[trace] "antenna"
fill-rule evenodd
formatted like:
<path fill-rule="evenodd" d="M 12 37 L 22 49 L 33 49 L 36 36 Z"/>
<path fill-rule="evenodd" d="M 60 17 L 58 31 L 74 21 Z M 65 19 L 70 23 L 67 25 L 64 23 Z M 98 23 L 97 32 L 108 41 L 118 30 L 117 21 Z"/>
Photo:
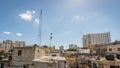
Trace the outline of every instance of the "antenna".
<path fill-rule="evenodd" d="M 38 39 L 38 45 L 41 46 L 42 39 L 41 38 L 42 25 L 42 8 L 40 11 L 39 24 L 38 32 L 39 30 Z"/>
<path fill-rule="evenodd" d="M 50 33 L 50 47 L 52 43 L 52 40 L 53 36 L 52 38 L 53 33 Z"/>

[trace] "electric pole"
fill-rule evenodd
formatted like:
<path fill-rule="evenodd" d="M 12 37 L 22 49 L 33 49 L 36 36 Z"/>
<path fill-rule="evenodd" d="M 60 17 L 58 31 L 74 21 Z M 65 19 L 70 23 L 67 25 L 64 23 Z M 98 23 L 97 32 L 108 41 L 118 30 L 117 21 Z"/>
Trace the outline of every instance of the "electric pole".
<path fill-rule="evenodd" d="M 38 39 L 38 45 L 41 46 L 42 41 L 41 36 L 42 32 L 41 34 L 42 30 L 42 8 L 40 11 L 39 24 L 38 32 L 39 30 Z"/>
<path fill-rule="evenodd" d="M 53 33 L 50 33 L 50 47 L 52 43 L 52 40 L 53 36 L 52 38 Z"/>

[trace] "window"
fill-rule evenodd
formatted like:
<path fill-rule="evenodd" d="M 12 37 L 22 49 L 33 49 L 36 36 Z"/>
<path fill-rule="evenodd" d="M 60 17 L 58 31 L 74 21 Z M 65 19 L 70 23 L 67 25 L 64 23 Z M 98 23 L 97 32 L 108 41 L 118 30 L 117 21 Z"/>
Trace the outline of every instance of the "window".
<path fill-rule="evenodd" d="M 22 54 L 22 50 L 18 50 L 18 56 L 21 56 Z"/>
<path fill-rule="evenodd" d="M 119 51 L 120 51 L 120 48 L 116 49 Z"/>
<path fill-rule="evenodd" d="M 112 51 L 112 48 L 109 48 L 109 51 Z"/>

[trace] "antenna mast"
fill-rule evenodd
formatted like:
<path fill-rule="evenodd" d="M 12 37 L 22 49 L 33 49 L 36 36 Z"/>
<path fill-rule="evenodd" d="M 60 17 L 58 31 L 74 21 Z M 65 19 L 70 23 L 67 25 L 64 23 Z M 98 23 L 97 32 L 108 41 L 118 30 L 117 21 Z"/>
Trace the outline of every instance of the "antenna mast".
<path fill-rule="evenodd" d="M 51 48 L 52 40 L 53 36 L 52 38 L 53 33 L 50 33 L 50 46 Z"/>
<path fill-rule="evenodd" d="M 38 45 L 41 46 L 41 41 L 42 43 L 41 37 L 42 25 L 42 8 L 40 11 L 39 23 L 39 27 L 38 31 L 39 29 L 38 40 Z"/>

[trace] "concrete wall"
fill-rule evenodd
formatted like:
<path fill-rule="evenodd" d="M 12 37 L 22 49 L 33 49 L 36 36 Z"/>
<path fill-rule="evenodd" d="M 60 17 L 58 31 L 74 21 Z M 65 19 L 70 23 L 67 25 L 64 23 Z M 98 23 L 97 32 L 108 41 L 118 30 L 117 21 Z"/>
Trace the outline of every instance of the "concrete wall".
<path fill-rule="evenodd" d="M 65 68 L 66 63 L 64 62 L 66 61 L 58 61 L 54 62 L 33 62 L 33 67 L 36 68 Z"/>
<path fill-rule="evenodd" d="M 66 64 L 66 62 L 64 61 L 58 61 L 58 68 L 65 68 Z"/>
<path fill-rule="evenodd" d="M 12 53 L 13 57 L 12 55 L 13 61 L 32 61 L 34 59 L 35 53 L 35 47 L 18 47 L 13 50 L 13 55 Z M 18 50 L 21 50 L 22 54 L 21 52 L 21 56 L 18 56 Z"/>
<path fill-rule="evenodd" d="M 34 62 L 33 65 L 34 63 L 34 68 L 58 68 L 56 64 L 57 63 L 53 63 L 41 62 Z"/>
<path fill-rule="evenodd" d="M 25 65 L 29 66 L 33 68 L 32 65 L 32 60 L 39 58 L 43 56 L 45 56 L 45 50 L 37 46 L 29 46 L 25 47 L 15 47 L 12 54 L 12 58 L 13 58 L 11 62 L 11 66 L 14 66 L 10 68 L 15 68 L 15 66 L 19 66 L 16 68 L 20 67 L 18 68 L 23 68 L 24 64 Z M 21 50 L 21 55 L 18 55 L 18 51 Z"/>
<path fill-rule="evenodd" d="M 35 55 L 34 59 L 41 58 L 39 57 L 45 56 L 45 49 L 44 48 L 36 47 L 35 50 Z"/>
<path fill-rule="evenodd" d="M 120 53 L 120 45 L 110 45 L 106 47 L 107 49 L 107 53 Z M 111 49 L 111 50 L 110 51 L 110 49 Z"/>

